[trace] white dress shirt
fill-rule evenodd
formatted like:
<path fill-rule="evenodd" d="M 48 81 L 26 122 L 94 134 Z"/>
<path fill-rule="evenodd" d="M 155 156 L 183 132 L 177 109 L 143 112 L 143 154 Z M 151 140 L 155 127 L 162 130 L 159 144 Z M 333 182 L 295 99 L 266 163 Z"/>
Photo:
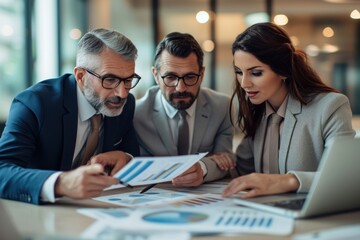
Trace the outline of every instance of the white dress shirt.
<path fill-rule="evenodd" d="M 77 88 L 77 94 L 78 116 L 77 132 L 76 139 L 76 143 L 74 152 L 72 160 L 74 160 L 80 151 L 85 142 L 90 131 L 90 119 L 93 115 L 97 113 L 95 109 L 92 106 L 87 100 L 78 85 Z M 41 194 L 41 201 L 46 202 L 55 202 L 55 184 L 58 177 L 62 172 L 56 172 L 47 179 L 42 187 Z M 100 136 L 103 131 L 103 123 L 101 123 L 100 132 Z M 123 108 L 122 108 L 120 113 L 122 112 Z"/>
<path fill-rule="evenodd" d="M 162 104 L 167 115 L 169 124 L 172 134 L 175 145 L 177 145 L 178 137 L 178 120 L 176 117 L 178 110 L 171 106 L 165 98 L 163 94 L 162 96 L 161 94 Z M 196 112 L 197 98 L 192 105 L 187 109 L 186 108 L 187 116 L 187 120 L 189 128 L 189 147 L 188 152 L 189 154 L 192 146 L 195 121 L 195 114 Z M 205 163 L 204 163 L 201 160 L 199 161 L 204 177 L 207 173 L 207 169 Z"/>

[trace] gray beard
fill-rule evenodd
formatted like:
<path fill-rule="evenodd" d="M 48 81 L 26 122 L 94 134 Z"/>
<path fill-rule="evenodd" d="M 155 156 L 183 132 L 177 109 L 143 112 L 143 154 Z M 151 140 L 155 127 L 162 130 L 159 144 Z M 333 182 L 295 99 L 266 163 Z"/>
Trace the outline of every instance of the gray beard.
<path fill-rule="evenodd" d="M 110 98 L 106 99 L 102 102 L 99 97 L 94 90 L 90 86 L 85 83 L 84 86 L 84 95 L 87 100 L 93 107 L 97 112 L 109 117 L 113 117 L 118 116 L 122 113 L 123 109 L 123 107 L 126 103 L 126 99 L 120 99 L 117 97 Z M 119 101 L 123 101 L 123 105 L 119 108 L 111 108 L 107 107 L 106 103 L 109 102 L 116 102 L 118 103 Z"/>

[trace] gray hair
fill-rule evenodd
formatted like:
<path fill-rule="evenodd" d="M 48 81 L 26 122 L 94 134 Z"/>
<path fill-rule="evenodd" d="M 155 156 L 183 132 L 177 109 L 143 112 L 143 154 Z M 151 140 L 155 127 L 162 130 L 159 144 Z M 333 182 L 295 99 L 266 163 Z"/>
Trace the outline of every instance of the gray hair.
<path fill-rule="evenodd" d="M 137 56 L 137 49 L 130 39 L 118 32 L 101 28 L 100 29 L 96 29 L 85 34 L 80 40 L 78 44 L 76 65 L 83 67 L 89 67 L 88 65 L 92 63 L 91 58 L 89 58 L 89 55 L 98 56 L 104 49 L 108 48 L 116 52 L 120 55 L 127 60 L 136 60 Z"/>

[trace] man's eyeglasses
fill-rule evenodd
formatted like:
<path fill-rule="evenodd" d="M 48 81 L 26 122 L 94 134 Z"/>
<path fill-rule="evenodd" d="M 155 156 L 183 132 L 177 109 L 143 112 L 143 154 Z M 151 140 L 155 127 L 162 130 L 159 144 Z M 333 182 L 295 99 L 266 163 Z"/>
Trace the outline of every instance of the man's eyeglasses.
<path fill-rule="evenodd" d="M 82 68 L 85 70 L 90 74 L 98 78 L 102 81 L 102 87 L 106 89 L 113 89 L 119 86 L 122 81 L 124 84 L 125 89 L 131 89 L 135 87 L 138 83 L 140 81 L 141 77 L 135 73 L 135 74 L 126 78 L 122 78 L 113 76 L 101 76 L 98 74 L 92 71 L 85 68 Z"/>
<path fill-rule="evenodd" d="M 180 83 L 178 82 L 182 79 L 185 85 L 188 86 L 192 86 L 196 84 L 198 80 L 201 75 L 200 74 L 196 74 L 190 73 L 192 74 L 187 74 L 181 77 L 178 76 L 173 74 L 166 75 L 161 77 L 163 80 L 164 84 L 168 87 L 175 87 Z"/>

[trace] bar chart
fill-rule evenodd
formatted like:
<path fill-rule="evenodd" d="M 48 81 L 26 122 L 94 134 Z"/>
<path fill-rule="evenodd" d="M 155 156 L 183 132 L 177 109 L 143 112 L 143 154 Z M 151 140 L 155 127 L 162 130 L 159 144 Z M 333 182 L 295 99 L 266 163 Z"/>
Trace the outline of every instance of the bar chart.
<path fill-rule="evenodd" d="M 130 162 L 117 172 L 114 176 L 119 179 L 121 183 L 119 187 L 123 187 L 129 185 L 136 186 L 141 185 L 152 184 L 170 181 L 174 178 L 181 174 L 188 169 L 206 155 L 208 153 L 201 153 L 197 154 L 176 156 L 145 157 L 137 157 L 133 158 Z M 115 185 L 109 188 L 110 189 L 118 188 L 117 186 Z"/>

